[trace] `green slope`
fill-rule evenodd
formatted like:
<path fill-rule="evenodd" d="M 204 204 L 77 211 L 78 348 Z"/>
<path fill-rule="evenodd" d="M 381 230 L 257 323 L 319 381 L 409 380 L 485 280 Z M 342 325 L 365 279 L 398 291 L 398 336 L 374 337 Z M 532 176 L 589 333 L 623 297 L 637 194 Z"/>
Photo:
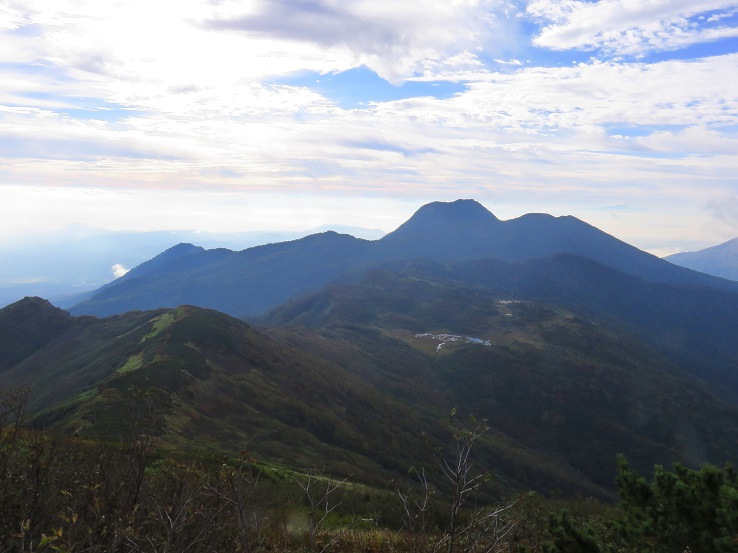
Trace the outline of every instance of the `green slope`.
<path fill-rule="evenodd" d="M 157 418 L 156 432 L 160 434 L 163 446 L 204 451 L 243 449 L 248 446 L 271 460 L 304 467 L 327 464 L 339 474 L 354 474 L 365 480 L 386 479 L 413 464 L 415 457 L 393 448 L 387 435 L 372 435 L 370 424 L 397 416 L 392 435 L 398 440 L 413 441 L 426 428 L 408 408 L 337 365 L 272 339 L 244 323 L 218 312 L 185 306 L 176 309 L 134 313 L 103 319 L 74 319 L 68 330 L 41 349 L 4 372 L 0 384 L 27 384 L 33 387 L 32 404 L 36 425 L 92 438 L 115 439 L 138 432 L 145 417 Z"/>
<path fill-rule="evenodd" d="M 333 474 L 384 486 L 414 466 L 438 467 L 436 453 L 448 444 L 450 408 L 488 418 L 493 429 L 479 442 L 477 466 L 491 473 L 497 494 L 532 488 L 542 491 L 584 492 L 606 498 L 612 494 L 615 453 L 624 452 L 636 467 L 660 463 L 736 460 L 736 410 L 687 380 L 665 357 L 627 333 L 563 310 L 532 302 L 510 303 L 478 289 L 454 286 L 444 281 L 379 274 L 372 280 L 330 288 L 282 310 L 282 325 L 261 330 L 219 312 L 193 307 L 131 313 L 109 318 L 70 318 L 31 353 L 19 343 L 23 358 L 0 371 L 0 386 L 28 382 L 33 388 L 32 409 L 36 426 L 95 439 L 121 439 L 143 432 L 157 434 L 161 447 L 202 452 L 250 450 L 263 459 L 298 468 L 317 466 Z M 0 325 L 18 324 L 19 334 L 31 336 L 53 326 L 60 313 L 31 299 L 0 311 Z M 42 316 L 22 320 L 16 315 L 29 301 L 39 305 Z M 483 340 L 477 344 L 436 337 L 445 333 Z"/>

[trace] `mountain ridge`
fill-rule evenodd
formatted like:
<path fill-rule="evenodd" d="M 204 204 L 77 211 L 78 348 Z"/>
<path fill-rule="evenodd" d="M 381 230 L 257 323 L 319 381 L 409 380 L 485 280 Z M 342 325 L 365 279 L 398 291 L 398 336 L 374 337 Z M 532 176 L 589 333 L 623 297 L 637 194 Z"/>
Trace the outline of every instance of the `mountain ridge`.
<path fill-rule="evenodd" d="M 738 340 L 738 294 L 697 285 L 657 284 L 623 273 L 585 257 L 568 254 L 558 254 L 552 257 L 509 262 L 493 259 L 486 259 L 447 263 L 420 260 L 390 263 L 336 283 L 332 287 L 356 286 L 379 274 L 387 274 L 390 283 L 395 275 L 421 283 L 429 280 L 444 285 L 471 288 L 499 298 L 541 302 L 607 321 L 638 335 L 668 354 L 675 361 L 685 366 L 693 378 L 707 383 L 716 391 L 738 400 L 738 357 L 734 345 Z M 296 324 L 321 327 L 338 314 L 328 300 L 329 288 L 286 302 L 258 321 L 262 324 L 277 326 Z M 374 298 L 370 300 L 343 303 L 343 308 L 352 307 L 344 316 L 348 322 L 353 318 L 360 320 L 367 308 L 365 304 L 380 301 Z M 397 303 L 409 310 L 417 309 L 412 300 L 413 292 L 411 287 L 405 290 L 405 299 L 396 298 Z M 468 305 L 466 312 L 459 304 L 458 313 L 473 319 L 474 305 Z M 414 300 L 421 305 L 434 304 L 433 297 L 421 297 Z M 481 331 L 463 326 L 453 329 L 456 333 Z M 380 290 L 392 290 L 389 285 L 377 285 Z"/>
<path fill-rule="evenodd" d="M 428 459 L 427 446 L 440 447 L 448 431 L 448 411 L 455 406 L 489 419 L 493 431 L 479 443 L 480 455 L 502 494 L 530 487 L 545 492 L 554 488 L 611 498 L 614 455 L 620 451 L 644 470 L 654 463 L 724 461 L 738 457 L 738 428 L 735 408 L 682 376 L 677 366 L 639 338 L 569 311 L 532 301 L 506 302 L 476 287 L 410 274 L 387 273 L 357 286 L 336 285 L 327 291 L 346 291 L 333 302 L 333 314 L 348 314 L 330 324 L 258 328 L 216 311 L 191 306 L 129 313 L 106 318 L 71 318 L 67 329 L 0 373 L 0 386 L 25 382 L 34 386 L 30 407 L 36 426 L 86 438 L 125 436 L 134 430 L 129 416 L 142 397 L 154 402 L 161 417 L 160 437 L 164 446 L 210 452 L 242 450 L 243 444 L 265 459 L 295 467 L 328 466 L 334 474 L 352 474 L 362 481 L 383 484 Z M 427 333 L 463 331 L 491 343 L 449 343 L 440 350 Z M 0 310 L 0 322 L 17 319 L 11 310 Z M 27 335 L 34 324 L 31 319 L 19 326 Z"/>
<path fill-rule="evenodd" d="M 738 237 L 721 244 L 693 252 L 685 252 L 673 254 L 665 257 L 666 261 L 688 268 L 716 276 L 733 280 L 738 282 Z"/>
<path fill-rule="evenodd" d="M 348 273 L 358 271 L 386 261 L 426 257 L 433 260 L 447 262 L 485 258 L 495 258 L 512 261 L 563 253 L 583 255 L 627 273 L 656 282 L 691 283 L 738 291 L 738 283 L 682 268 L 633 247 L 571 216 L 558 217 L 542 214 L 530 214 L 502 222 L 475 200 L 459 200 L 451 203 L 435 202 L 422 207 L 398 229 L 375 241 L 361 240 L 348 235 L 326 232 L 291 241 L 265 245 L 234 252 L 227 250 L 208 250 L 196 252 L 141 269 L 135 268 L 126 275 L 70 309 L 73 314 L 109 315 L 135 309 L 147 309 L 190 304 L 217 309 L 235 316 L 250 317 L 261 314 L 291 298 L 320 288 Z"/>

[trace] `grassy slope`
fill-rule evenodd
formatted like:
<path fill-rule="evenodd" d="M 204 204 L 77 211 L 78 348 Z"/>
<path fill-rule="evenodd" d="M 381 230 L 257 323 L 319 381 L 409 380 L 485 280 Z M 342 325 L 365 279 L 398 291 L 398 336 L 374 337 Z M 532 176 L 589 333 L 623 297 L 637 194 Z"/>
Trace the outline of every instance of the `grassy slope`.
<path fill-rule="evenodd" d="M 433 452 L 449 440 L 448 412 L 453 407 L 489 419 L 493 429 L 480 443 L 478 464 L 493 473 L 498 492 L 524 488 L 578 490 L 606 497 L 612 487 L 615 452 L 625 452 L 637 468 L 658 462 L 736 459 L 736 412 L 703 390 L 684 381 L 678 368 L 650 347 L 627 334 L 560 309 L 531 302 L 504 303 L 484 290 L 451 285 L 443 280 L 376 273 L 364 283 L 337 286 L 283 308 L 273 319 L 302 325 L 259 330 L 221 313 L 192 307 L 133 313 L 105 319 L 73 318 L 42 347 L 0 374 L 0 384 L 33 380 L 37 424 L 91 437 L 120 438 L 142 430 L 160 433 L 164 447 L 205 451 L 250 449 L 262 457 L 294 467 L 322 466 L 331 472 L 382 485 L 414 465 L 438 466 Z M 446 345 L 438 352 L 432 339 L 415 337 L 424 332 L 463 334 L 489 340 L 491 345 Z M 12 320 L 11 311 L 1 310 L 0 323 Z"/>

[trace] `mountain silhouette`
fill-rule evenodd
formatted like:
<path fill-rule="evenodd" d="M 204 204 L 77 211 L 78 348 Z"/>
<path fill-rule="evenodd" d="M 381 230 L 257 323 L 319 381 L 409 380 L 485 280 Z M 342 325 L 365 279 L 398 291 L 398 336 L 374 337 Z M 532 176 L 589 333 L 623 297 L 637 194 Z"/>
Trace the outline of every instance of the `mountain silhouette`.
<path fill-rule="evenodd" d="M 350 273 L 355 273 L 387 261 L 423 258 L 441 262 L 450 262 L 490 258 L 508 261 L 518 261 L 564 253 L 579 255 L 647 281 L 677 284 L 695 284 L 738 291 L 738 283 L 679 267 L 621 241 L 574 217 L 555 217 L 544 214 L 530 214 L 507 221 L 501 221 L 475 200 L 458 200 L 450 203 L 436 202 L 423 206 L 406 222 L 393 232 L 376 241 L 368 241 L 333 232 L 320 233 L 297 240 L 255 247 L 238 252 L 223 249 L 199 250 L 192 246 L 178 246 L 135 268 L 122 278 L 106 286 L 70 310 L 74 314 L 110 315 L 136 309 L 140 310 L 189 304 L 216 309 L 232 315 L 250 317 L 264 313 L 289 299 L 318 289 Z"/>
<path fill-rule="evenodd" d="M 686 252 L 674 254 L 663 258 L 672 263 L 698 271 L 728 279 L 738 281 L 738 237 L 718 245 L 694 252 Z"/>

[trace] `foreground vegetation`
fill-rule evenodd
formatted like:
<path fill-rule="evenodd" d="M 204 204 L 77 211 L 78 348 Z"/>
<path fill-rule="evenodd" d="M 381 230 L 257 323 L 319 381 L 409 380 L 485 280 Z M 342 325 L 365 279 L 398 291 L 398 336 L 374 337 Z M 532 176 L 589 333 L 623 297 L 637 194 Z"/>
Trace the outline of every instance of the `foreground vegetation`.
<path fill-rule="evenodd" d="M 557 552 L 729 552 L 738 550 L 738 479 L 732 467 L 721 469 L 707 465 L 696 471 L 676 464 L 671 472 L 657 466 L 652 482 L 632 472 L 623 457 L 618 462 L 619 503 L 612 505 L 585 498 L 547 499 L 533 493 L 501 501 L 485 501 L 483 492 L 488 475 L 475 472 L 472 455 L 475 442 L 487 429 L 484 421 L 459 422 L 452 414 L 454 452 L 446 458 L 429 459 L 429 466 L 410 470 L 406 479 L 389 482 L 383 491 L 337 479 L 316 469 L 300 473 L 258 462 L 247 450 L 235 456 L 190 456 L 157 448 L 156 434 L 143 431 L 127 441 L 112 443 L 61 437 L 24 428 L 24 391 L 15 390 L 1 394 L 0 416 L 0 552 L 101 552 L 115 551 L 172 552 L 343 551 L 428 553 Z M 149 419 L 144 430 L 154 431 L 155 419 Z"/>

